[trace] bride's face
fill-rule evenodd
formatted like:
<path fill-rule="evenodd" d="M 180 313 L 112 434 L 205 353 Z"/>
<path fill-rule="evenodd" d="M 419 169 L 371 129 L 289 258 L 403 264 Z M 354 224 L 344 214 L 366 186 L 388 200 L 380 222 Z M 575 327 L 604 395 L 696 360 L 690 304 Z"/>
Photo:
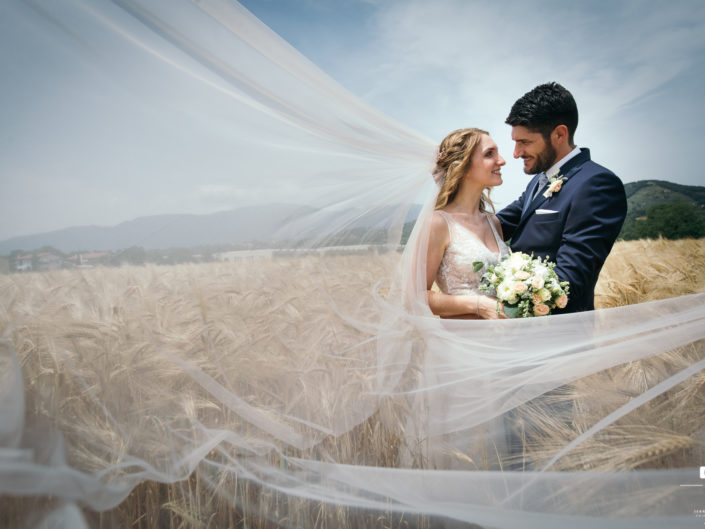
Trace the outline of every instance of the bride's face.
<path fill-rule="evenodd" d="M 497 146 L 490 136 L 483 134 L 481 138 L 480 143 L 471 157 L 471 164 L 465 176 L 465 179 L 481 185 L 483 188 L 497 186 L 502 183 L 501 168 L 506 162 L 499 153 Z"/>

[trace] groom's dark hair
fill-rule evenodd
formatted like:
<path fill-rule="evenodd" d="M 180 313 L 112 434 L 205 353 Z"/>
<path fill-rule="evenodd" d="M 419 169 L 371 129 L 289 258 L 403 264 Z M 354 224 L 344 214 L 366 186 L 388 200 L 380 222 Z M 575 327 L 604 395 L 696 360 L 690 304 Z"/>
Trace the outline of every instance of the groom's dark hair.
<path fill-rule="evenodd" d="M 576 102 L 569 91 L 556 82 L 550 82 L 536 87 L 517 100 L 512 107 L 505 123 L 514 126 L 523 126 L 533 132 L 540 132 L 546 141 L 557 125 L 564 125 L 568 128 L 569 144 L 574 145 L 573 139 L 578 123 L 578 112 Z"/>

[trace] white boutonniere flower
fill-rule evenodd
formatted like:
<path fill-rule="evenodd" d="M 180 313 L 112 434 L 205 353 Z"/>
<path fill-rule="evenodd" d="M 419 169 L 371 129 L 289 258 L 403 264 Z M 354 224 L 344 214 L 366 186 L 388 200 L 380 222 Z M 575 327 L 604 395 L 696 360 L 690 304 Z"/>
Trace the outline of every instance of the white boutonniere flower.
<path fill-rule="evenodd" d="M 542 195 L 546 198 L 550 198 L 554 193 L 558 193 L 561 189 L 563 184 L 567 179 L 563 176 L 559 176 L 559 169 L 556 169 L 552 174 L 548 176 L 548 186 L 546 190 Z"/>

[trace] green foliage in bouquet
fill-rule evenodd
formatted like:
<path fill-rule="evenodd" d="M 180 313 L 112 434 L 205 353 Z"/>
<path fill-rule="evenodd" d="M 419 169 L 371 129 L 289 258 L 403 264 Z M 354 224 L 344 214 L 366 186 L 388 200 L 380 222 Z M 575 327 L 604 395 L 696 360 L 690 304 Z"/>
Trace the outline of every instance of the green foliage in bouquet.
<path fill-rule="evenodd" d="M 548 315 L 554 308 L 564 308 L 568 303 L 569 285 L 568 281 L 560 281 L 554 270 L 555 263 L 520 252 L 512 252 L 497 264 L 487 267 L 487 271 L 483 274 L 479 287 L 481 291 L 497 297 L 499 310 L 499 302 L 503 304 L 504 313 L 510 318 L 542 316 Z M 473 263 L 475 272 L 481 270 L 485 265 L 480 262 Z"/>

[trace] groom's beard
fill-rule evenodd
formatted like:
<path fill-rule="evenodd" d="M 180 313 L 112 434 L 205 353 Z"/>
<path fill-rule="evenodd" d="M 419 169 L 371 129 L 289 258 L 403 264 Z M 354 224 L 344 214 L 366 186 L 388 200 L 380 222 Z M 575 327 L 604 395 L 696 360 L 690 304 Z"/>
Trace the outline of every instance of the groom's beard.
<path fill-rule="evenodd" d="M 547 171 L 556 162 L 557 152 L 550 142 L 546 142 L 545 148 L 535 156 L 535 162 L 532 168 L 524 171 L 528 174 L 536 174 Z"/>

